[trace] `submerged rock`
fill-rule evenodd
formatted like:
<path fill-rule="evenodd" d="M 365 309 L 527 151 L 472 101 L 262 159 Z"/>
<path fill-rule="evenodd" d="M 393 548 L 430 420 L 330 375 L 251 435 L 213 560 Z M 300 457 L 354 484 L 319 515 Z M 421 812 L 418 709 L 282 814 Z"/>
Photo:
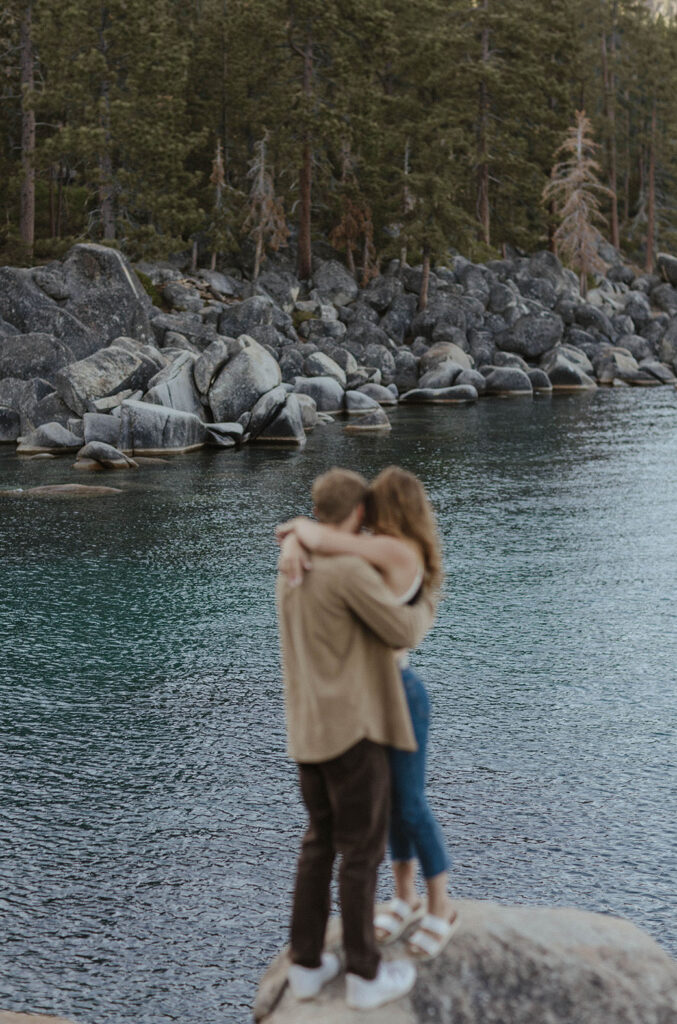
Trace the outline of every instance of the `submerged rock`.
<path fill-rule="evenodd" d="M 57 484 L 43 485 L 25 489 L 8 490 L 0 491 L 0 496 L 7 497 L 46 498 L 53 497 L 65 497 L 69 498 L 105 496 L 123 493 L 120 488 L 105 486 L 94 486 L 71 483 L 66 484 Z M 0 1024 L 4 1024 L 1 1013 L 0 1015 Z"/>
<path fill-rule="evenodd" d="M 356 417 L 343 428 L 346 433 L 377 433 L 390 431 L 392 428 L 390 421 L 387 415 L 381 407 L 377 405 L 377 408 L 367 412 L 360 416 Z"/>

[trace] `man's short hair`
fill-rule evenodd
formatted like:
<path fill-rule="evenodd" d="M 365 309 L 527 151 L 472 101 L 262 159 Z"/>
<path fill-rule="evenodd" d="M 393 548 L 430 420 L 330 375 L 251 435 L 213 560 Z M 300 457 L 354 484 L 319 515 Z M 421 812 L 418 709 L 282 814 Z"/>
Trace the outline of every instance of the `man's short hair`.
<path fill-rule="evenodd" d="M 369 483 L 361 474 L 348 470 L 335 467 L 315 479 L 311 493 L 317 519 L 322 523 L 337 524 L 344 522 L 357 506 L 365 501 Z"/>

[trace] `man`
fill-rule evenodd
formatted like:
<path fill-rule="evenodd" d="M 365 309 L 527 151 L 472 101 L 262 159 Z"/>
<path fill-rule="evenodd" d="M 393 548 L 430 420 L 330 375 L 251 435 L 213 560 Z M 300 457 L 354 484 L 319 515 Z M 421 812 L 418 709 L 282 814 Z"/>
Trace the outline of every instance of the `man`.
<path fill-rule="evenodd" d="M 283 661 L 289 755 L 298 762 L 301 792 L 310 820 L 300 851 L 292 912 L 290 987 L 299 999 L 313 998 L 340 971 L 338 957 L 322 951 L 330 904 L 330 885 L 335 855 L 342 854 L 339 889 L 346 961 L 346 994 L 349 1007 L 368 1010 L 404 995 L 415 984 L 415 967 L 408 961 L 382 962 L 375 941 L 373 914 L 378 867 L 384 855 L 389 809 L 389 770 L 386 746 L 415 751 L 416 746 L 394 650 L 416 646 L 433 620 L 433 606 L 424 598 L 412 606 L 400 606 L 375 570 L 361 559 L 346 555 L 330 557 L 315 555 L 300 582 L 278 574 L 277 603 Z M 312 493 L 317 519 L 339 531 L 357 532 L 362 525 L 367 482 L 359 474 L 334 468 L 314 481 Z"/>

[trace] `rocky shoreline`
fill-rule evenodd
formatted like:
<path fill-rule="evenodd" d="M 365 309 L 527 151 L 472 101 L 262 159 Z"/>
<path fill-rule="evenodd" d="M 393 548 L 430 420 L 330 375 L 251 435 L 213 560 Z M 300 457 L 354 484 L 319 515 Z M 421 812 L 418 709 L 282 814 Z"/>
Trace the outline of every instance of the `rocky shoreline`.
<path fill-rule="evenodd" d="M 169 263 L 132 266 L 119 251 L 95 244 L 78 244 L 61 261 L 30 269 L 0 268 L 0 442 L 15 443 L 18 454 L 46 456 L 75 453 L 78 469 L 134 469 L 137 457 L 190 451 L 208 445 L 229 449 L 249 442 L 303 446 L 308 431 L 340 414 L 349 415 L 346 431 L 372 433 L 391 429 L 386 409 L 398 403 L 468 404 L 481 398 L 520 397 L 612 387 L 677 385 L 677 257 L 658 255 L 658 274 L 636 274 L 609 245 L 603 247 L 608 273 L 583 300 L 576 278 L 549 251 L 474 264 L 459 256 L 430 275 L 428 306 L 417 311 L 422 269 L 394 263 L 362 290 L 338 260 L 316 260 L 312 280 L 301 283 L 282 262 L 265 270 L 254 285 L 239 274 L 204 270 L 188 275 Z"/>

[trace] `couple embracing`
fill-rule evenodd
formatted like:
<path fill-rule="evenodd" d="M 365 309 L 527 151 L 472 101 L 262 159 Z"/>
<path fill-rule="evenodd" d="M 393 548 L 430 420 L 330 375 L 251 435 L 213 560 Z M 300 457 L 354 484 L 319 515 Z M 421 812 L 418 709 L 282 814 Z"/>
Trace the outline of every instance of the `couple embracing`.
<path fill-rule="evenodd" d="M 316 479 L 311 493 L 317 522 L 300 517 L 277 528 L 281 546 L 277 598 L 284 676 L 289 755 L 298 763 L 301 793 L 310 819 L 299 857 L 292 912 L 290 986 L 297 999 L 312 999 L 341 969 L 338 957 L 323 950 L 334 858 L 340 853 L 339 890 L 345 956 L 347 1004 L 354 1009 L 373 1009 L 410 991 L 416 979 L 415 961 L 433 958 L 443 949 L 459 923 L 447 892 L 448 859 L 441 831 L 427 804 L 424 790 L 429 701 L 422 683 L 408 663 L 408 651 L 418 644 L 432 623 L 441 576 L 441 556 L 434 515 L 418 478 L 399 467 L 388 467 L 369 486 L 363 476 L 335 468 Z M 374 918 L 377 875 L 389 836 L 396 896 Z M 409 959 L 382 961 L 378 947 L 406 933 Z M 427 901 L 423 901 L 415 888 L 417 861 L 426 881 Z"/>

